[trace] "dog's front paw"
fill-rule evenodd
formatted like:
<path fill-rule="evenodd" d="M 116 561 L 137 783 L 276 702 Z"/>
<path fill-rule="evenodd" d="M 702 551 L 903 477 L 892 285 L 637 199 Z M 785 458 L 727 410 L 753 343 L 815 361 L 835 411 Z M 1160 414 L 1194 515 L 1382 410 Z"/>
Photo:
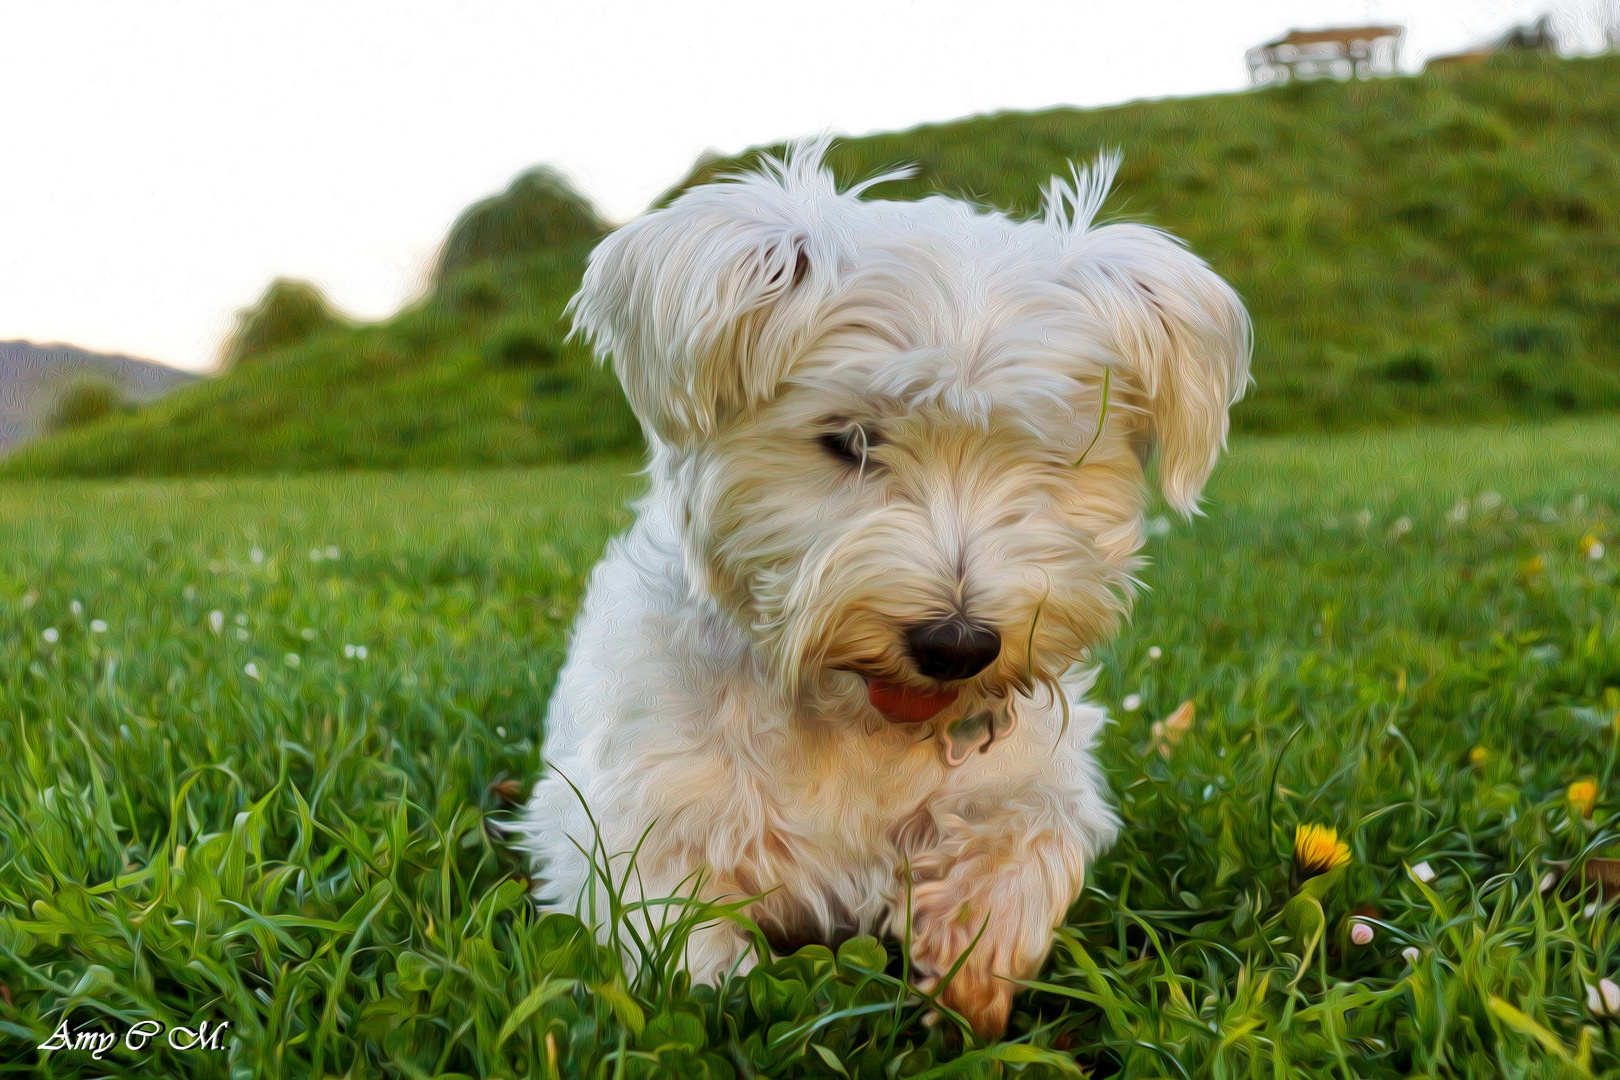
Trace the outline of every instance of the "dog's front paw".
<path fill-rule="evenodd" d="M 1016 912 L 997 912 L 989 895 L 963 889 L 961 881 L 946 880 L 918 884 L 912 898 L 912 958 L 920 975 L 919 985 L 931 992 L 966 951 L 960 967 L 937 998 L 940 1004 L 962 1016 L 980 1037 L 997 1037 L 1005 1032 L 1016 985 L 1008 977 L 1019 978 L 1041 961 L 1021 956 L 1022 920 Z"/>

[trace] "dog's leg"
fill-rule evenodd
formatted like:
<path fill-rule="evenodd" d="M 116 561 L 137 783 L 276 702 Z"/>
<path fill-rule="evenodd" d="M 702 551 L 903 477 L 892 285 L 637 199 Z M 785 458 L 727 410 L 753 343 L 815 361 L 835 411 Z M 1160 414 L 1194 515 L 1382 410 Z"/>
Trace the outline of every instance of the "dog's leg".
<path fill-rule="evenodd" d="M 1049 950 L 1054 932 L 1081 887 L 1088 846 L 1051 820 L 1031 822 L 1032 828 L 1021 828 L 1017 818 L 974 822 L 952 814 L 941 818 L 940 846 L 912 858 L 911 924 L 912 956 L 926 989 L 934 987 L 971 945 L 972 949 L 940 997 L 941 1004 L 963 1016 L 980 1036 L 1000 1036 L 1005 1030 L 1016 985 L 1008 980 L 1034 978 Z M 890 926 L 897 939 L 905 930 L 903 897 Z"/>

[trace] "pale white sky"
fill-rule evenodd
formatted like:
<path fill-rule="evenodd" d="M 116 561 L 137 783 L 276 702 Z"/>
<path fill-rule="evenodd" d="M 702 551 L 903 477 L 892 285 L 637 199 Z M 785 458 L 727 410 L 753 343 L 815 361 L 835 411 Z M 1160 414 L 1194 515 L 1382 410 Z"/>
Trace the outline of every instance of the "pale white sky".
<path fill-rule="evenodd" d="M 0 112 L 0 340 L 59 341 L 206 369 L 234 316 L 278 274 L 315 280 L 340 308 L 365 319 L 384 316 L 420 287 L 437 245 L 460 210 L 539 161 L 558 165 L 614 220 L 628 219 L 684 174 L 706 148 L 727 152 L 817 130 L 864 134 L 1002 109 L 1084 106 L 1238 89 L 1246 83 L 1244 49 L 1289 28 L 1395 21 L 1406 24 L 1405 65 L 1476 42 L 1546 9 L 1547 0 L 1007 0 L 979 2 L 665 0 L 404 2 L 400 0 L 277 0 L 273 2 L 0 0 L 0 39 L 5 57 Z"/>

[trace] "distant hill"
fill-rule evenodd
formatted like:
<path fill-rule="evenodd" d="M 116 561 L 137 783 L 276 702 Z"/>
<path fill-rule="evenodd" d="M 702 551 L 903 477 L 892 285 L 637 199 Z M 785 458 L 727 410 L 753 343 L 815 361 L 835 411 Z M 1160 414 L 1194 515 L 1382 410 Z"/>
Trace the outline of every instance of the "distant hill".
<path fill-rule="evenodd" d="M 58 395 L 80 381 L 93 380 L 108 384 L 132 402 L 151 402 L 174 388 L 196 381 L 197 376 L 165 365 L 124 356 L 93 353 L 65 345 L 38 345 L 23 341 L 0 342 L 0 452 L 38 434 Z"/>
<path fill-rule="evenodd" d="M 1046 179 L 1104 148 L 1122 148 L 1126 163 L 1103 216 L 1148 221 L 1177 233 L 1235 284 L 1256 317 L 1255 386 L 1234 413 L 1237 431 L 1265 432 L 1544 415 L 1620 408 L 1620 56 L 1578 60 L 1505 54 L 1480 64 L 1370 82 L 1299 82 L 1250 92 L 1095 109 L 1000 114 L 836 143 L 829 161 L 847 181 L 907 162 L 920 166 L 915 178 L 874 189 L 874 198 L 911 198 L 942 191 L 1021 214 L 1033 212 Z M 613 378 L 566 338 L 561 314 L 602 227 L 595 213 L 556 176 L 540 169 L 467 212 L 452 231 L 430 296 L 382 324 L 356 327 L 321 318 L 319 303 L 292 282 L 244 318 L 243 332 L 274 326 L 263 350 L 221 378 L 181 390 L 149 408 L 25 447 L 0 464 L 0 475 L 106 475 L 533 464 L 636 449 L 640 436 Z M 752 156 L 701 164 L 688 185 L 737 168 Z"/>

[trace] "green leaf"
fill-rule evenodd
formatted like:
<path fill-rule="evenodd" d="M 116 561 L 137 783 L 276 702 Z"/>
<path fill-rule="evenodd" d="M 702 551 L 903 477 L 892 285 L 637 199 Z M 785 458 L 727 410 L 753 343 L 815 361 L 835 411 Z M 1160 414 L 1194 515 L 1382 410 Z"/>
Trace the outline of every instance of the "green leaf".
<path fill-rule="evenodd" d="M 514 1009 L 503 1024 L 496 1042 L 497 1048 L 504 1044 L 516 1030 L 548 1002 L 578 986 L 577 980 L 567 979 L 547 979 L 540 982 Z M 639 1035 L 640 1025 L 631 1025 Z M 637 1014 L 639 1020 L 639 1008 Z"/>

